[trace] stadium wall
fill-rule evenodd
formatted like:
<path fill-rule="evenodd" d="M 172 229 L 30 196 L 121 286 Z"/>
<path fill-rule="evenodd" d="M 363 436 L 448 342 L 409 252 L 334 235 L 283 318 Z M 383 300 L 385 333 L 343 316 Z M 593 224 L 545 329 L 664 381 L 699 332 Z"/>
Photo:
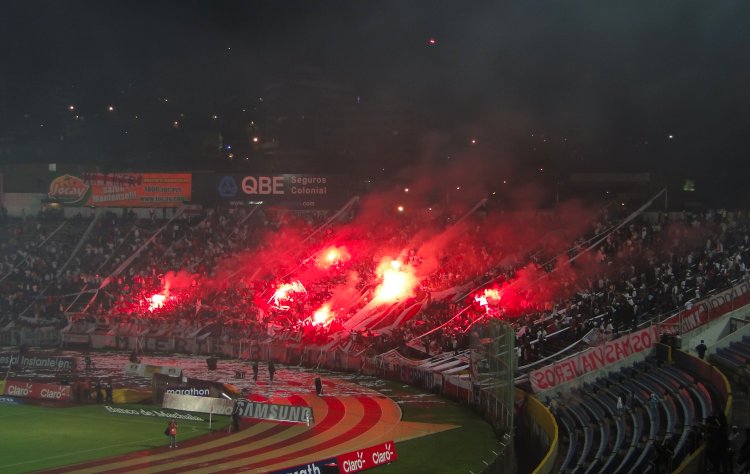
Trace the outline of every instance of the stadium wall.
<path fill-rule="evenodd" d="M 18 217 L 36 215 L 42 210 L 42 201 L 46 196 L 46 194 L 40 193 L 4 193 L 2 201 L 3 201 L 3 205 L 7 210 L 9 216 Z"/>
<path fill-rule="evenodd" d="M 553 472 L 557 458 L 558 450 L 559 430 L 554 415 L 541 402 L 531 395 L 519 389 L 516 389 L 517 413 L 515 418 L 517 430 L 515 437 L 516 447 L 524 446 L 524 458 L 531 460 L 542 460 L 535 466 L 525 466 L 529 469 L 533 468 L 533 474 L 547 474 Z"/>

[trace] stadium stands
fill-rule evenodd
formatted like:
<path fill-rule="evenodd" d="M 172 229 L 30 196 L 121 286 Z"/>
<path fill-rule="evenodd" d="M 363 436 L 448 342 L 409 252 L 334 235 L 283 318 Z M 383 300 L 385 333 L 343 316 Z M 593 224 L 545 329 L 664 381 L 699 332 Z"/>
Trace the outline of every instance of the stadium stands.
<path fill-rule="evenodd" d="M 562 450 L 559 472 L 648 472 L 656 466 L 663 452 L 669 453 L 671 465 L 676 466 L 689 455 L 695 447 L 694 439 L 696 426 L 702 426 L 720 407 L 721 401 L 712 398 L 706 384 L 675 365 L 651 360 L 624 368 L 579 389 L 574 389 L 550 402 L 553 412 L 562 426 L 567 444 Z M 617 397 L 627 401 L 622 413 L 617 410 Z"/>

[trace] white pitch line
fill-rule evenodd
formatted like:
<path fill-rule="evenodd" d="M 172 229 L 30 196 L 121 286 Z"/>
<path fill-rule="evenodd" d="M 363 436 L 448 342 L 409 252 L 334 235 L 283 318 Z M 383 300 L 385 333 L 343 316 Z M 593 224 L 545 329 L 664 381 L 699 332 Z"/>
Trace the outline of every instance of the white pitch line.
<path fill-rule="evenodd" d="M 119 447 L 143 443 L 144 441 L 163 440 L 163 436 L 160 437 L 148 438 L 127 443 L 114 444 L 105 446 L 101 446 L 96 448 L 76 451 L 58 455 L 41 458 L 37 458 L 33 460 L 10 464 L 0 465 L 0 469 L 24 465 L 38 462 L 63 458 L 78 454 L 89 453 Z M 86 462 L 85 460 L 80 462 Z"/>

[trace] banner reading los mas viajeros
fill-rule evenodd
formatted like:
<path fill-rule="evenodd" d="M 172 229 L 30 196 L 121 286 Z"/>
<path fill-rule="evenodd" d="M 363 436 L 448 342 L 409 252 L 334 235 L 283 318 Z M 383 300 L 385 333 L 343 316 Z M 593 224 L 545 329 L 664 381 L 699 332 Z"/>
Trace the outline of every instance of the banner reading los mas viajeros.
<path fill-rule="evenodd" d="M 191 200 L 192 190 L 192 175 L 188 173 L 82 173 L 79 177 L 67 174 L 56 177 L 50 183 L 48 197 L 69 206 L 120 207 L 178 207 L 183 203 Z"/>
<path fill-rule="evenodd" d="M 556 386 L 573 380 L 580 376 L 597 370 L 620 361 L 632 355 L 651 349 L 659 342 L 658 332 L 656 326 L 651 326 L 621 337 L 537 370 L 530 372 L 530 382 L 535 393 L 550 389 Z"/>

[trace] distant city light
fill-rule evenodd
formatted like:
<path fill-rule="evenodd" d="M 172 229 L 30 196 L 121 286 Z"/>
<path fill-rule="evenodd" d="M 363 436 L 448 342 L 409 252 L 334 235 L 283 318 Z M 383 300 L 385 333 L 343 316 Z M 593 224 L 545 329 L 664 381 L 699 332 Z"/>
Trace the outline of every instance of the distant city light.
<path fill-rule="evenodd" d="M 107 110 L 111 112 L 114 111 L 114 107 L 111 105 L 107 107 Z"/>
<path fill-rule="evenodd" d="M 68 109 L 71 111 L 75 110 L 75 106 L 73 105 L 69 105 Z"/>
<path fill-rule="evenodd" d="M 674 139 L 674 135 L 673 134 L 669 134 L 668 137 L 670 140 L 673 139 Z"/>
<path fill-rule="evenodd" d="M 477 142 L 477 140 L 475 139 L 471 139 L 470 142 L 472 144 L 476 144 Z"/>
<path fill-rule="evenodd" d="M 259 137 L 255 136 L 256 137 L 252 137 L 252 142 L 254 143 L 258 143 L 259 141 Z"/>
<path fill-rule="evenodd" d="M 408 188 L 404 188 L 404 192 L 408 193 L 409 192 L 409 188 L 407 187 Z"/>
<path fill-rule="evenodd" d="M 215 120 L 218 119 L 218 115 L 214 115 L 211 117 Z"/>
<path fill-rule="evenodd" d="M 428 44 L 432 45 L 436 45 L 437 43 L 437 42 L 436 38 L 432 37 L 430 37 L 427 41 Z"/>
<path fill-rule="evenodd" d="M 404 211 L 404 207 L 400 205 L 397 208 L 397 209 L 399 212 L 403 212 Z"/>

